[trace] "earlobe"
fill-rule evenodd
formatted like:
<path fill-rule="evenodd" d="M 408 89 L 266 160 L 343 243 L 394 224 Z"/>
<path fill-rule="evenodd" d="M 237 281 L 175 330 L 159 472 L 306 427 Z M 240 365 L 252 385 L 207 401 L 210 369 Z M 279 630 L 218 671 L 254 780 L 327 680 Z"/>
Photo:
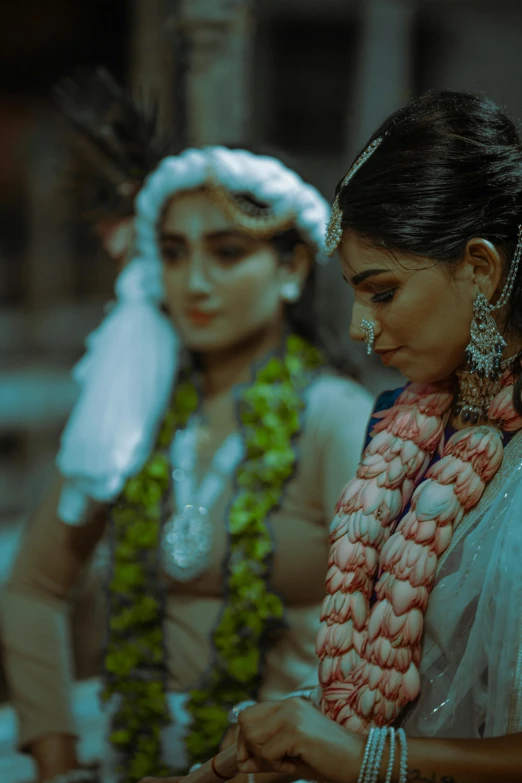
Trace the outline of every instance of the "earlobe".
<path fill-rule="evenodd" d="M 307 278 L 314 263 L 314 259 L 311 249 L 303 243 L 298 243 L 293 249 L 291 258 L 286 265 L 301 282 L 303 286 Z"/>

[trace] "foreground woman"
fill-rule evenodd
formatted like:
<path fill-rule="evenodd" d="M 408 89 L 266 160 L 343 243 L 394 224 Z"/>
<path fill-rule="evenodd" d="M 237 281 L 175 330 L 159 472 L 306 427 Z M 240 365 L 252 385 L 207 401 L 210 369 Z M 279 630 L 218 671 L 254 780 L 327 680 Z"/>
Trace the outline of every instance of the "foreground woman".
<path fill-rule="evenodd" d="M 36 758 L 40 781 L 88 781 L 89 773 L 78 769 L 75 729 L 70 716 L 70 665 L 66 623 L 66 596 L 111 519 L 111 574 L 108 591 L 109 616 L 105 682 L 111 749 L 103 760 L 102 781 L 135 781 L 151 770 L 180 772 L 215 753 L 227 728 L 230 708 L 242 699 L 278 699 L 303 683 L 316 685 L 314 646 L 327 563 L 327 524 L 346 476 L 355 473 L 372 401 L 358 385 L 333 371 L 321 350 L 315 317 L 315 263 L 324 260 L 323 233 L 330 212 L 318 193 L 277 160 L 217 147 L 165 158 L 138 194 L 135 227 L 136 255 L 117 278 L 117 303 L 90 341 L 88 353 L 76 371 L 83 390 L 65 432 L 58 460 L 61 479 L 29 527 L 4 600 L 3 638 L 13 701 L 21 719 L 20 745 Z"/>
<path fill-rule="evenodd" d="M 298 698 L 246 708 L 240 715 L 238 754 L 242 773 L 273 770 L 280 775 L 341 783 L 428 781 L 432 783 L 513 783 L 522 779 L 522 517 L 522 152 L 517 127 L 491 102 L 461 93 L 438 93 L 415 100 L 383 124 L 339 186 L 327 239 L 330 251 L 339 248 L 344 276 L 356 292 L 351 332 L 412 381 L 405 388 L 381 397 L 370 425 L 370 440 L 356 475 L 341 494 L 331 531 L 330 567 L 317 649 L 320 659 L 318 709 Z"/>

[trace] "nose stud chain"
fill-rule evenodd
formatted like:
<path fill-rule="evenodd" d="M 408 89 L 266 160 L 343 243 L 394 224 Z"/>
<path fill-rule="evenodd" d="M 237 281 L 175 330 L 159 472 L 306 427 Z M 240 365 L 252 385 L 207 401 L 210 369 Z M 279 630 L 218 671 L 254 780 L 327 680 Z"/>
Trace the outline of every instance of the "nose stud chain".
<path fill-rule="evenodd" d="M 374 324 L 366 319 L 363 319 L 361 323 L 361 327 L 364 333 L 364 340 L 367 346 L 367 353 L 369 356 L 372 352 L 375 340 L 375 335 Z"/>

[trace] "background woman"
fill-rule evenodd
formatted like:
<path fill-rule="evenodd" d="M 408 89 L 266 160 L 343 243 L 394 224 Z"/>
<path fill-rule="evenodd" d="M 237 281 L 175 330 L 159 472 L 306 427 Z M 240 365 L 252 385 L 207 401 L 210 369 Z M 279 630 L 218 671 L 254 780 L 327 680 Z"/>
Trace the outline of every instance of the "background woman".
<path fill-rule="evenodd" d="M 214 753 L 227 727 L 229 709 L 244 698 L 279 698 L 306 681 L 315 684 L 314 642 L 327 562 L 326 526 L 344 479 L 356 470 L 371 398 L 357 384 L 333 372 L 320 351 L 314 309 L 315 263 L 324 259 L 322 238 L 329 211 L 318 193 L 277 160 L 223 148 L 207 148 L 164 159 L 146 182 L 137 199 L 136 254 L 117 279 L 117 301 L 99 330 L 90 338 L 88 351 L 76 372 L 83 389 L 64 434 L 58 461 L 61 477 L 29 526 L 4 601 L 3 640 L 13 700 L 20 718 L 20 743 L 37 761 L 40 780 L 79 781 L 76 741 L 70 714 L 71 675 L 66 624 L 67 595 L 111 519 L 108 644 L 105 660 L 105 693 L 111 718 L 111 751 L 104 760 L 103 780 L 136 780 L 151 769 L 180 771 Z"/>

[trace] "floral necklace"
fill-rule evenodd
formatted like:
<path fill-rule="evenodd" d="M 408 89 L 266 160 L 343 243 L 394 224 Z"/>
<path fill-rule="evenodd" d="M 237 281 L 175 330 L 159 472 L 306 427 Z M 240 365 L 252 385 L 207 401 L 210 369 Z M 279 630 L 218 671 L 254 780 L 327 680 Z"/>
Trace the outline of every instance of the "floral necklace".
<path fill-rule="evenodd" d="M 324 361 L 320 353 L 306 341 L 294 335 L 288 336 L 283 353 L 272 357 L 256 374 L 254 382 L 241 392 L 238 408 L 246 455 L 236 474 L 236 492 L 228 513 L 229 553 L 226 565 L 225 605 L 213 634 L 214 662 L 197 689 L 191 690 L 187 708 L 193 720 L 185 743 L 192 763 L 205 760 L 215 754 L 228 723 L 228 713 L 233 704 L 256 695 L 261 682 L 264 653 L 271 633 L 283 623 L 284 606 L 279 596 L 269 588 L 272 542 L 266 519 L 280 502 L 284 488 L 296 468 L 295 440 L 301 430 L 305 391 Z M 112 572 L 108 586 L 109 624 L 105 666 L 104 699 L 116 699 L 110 741 L 119 759 L 118 773 L 121 783 L 134 783 L 144 776 L 170 774 L 161 760 L 161 731 L 170 721 L 166 697 L 166 673 L 163 625 L 167 585 L 160 577 L 162 527 L 165 519 L 171 472 L 168 451 L 176 430 L 184 427 L 199 405 L 198 392 L 190 376 L 177 383 L 172 404 L 163 421 L 154 450 L 139 474 L 128 480 L 112 512 Z"/>
<path fill-rule="evenodd" d="M 513 374 L 507 370 L 487 412 L 490 424 L 458 431 L 446 442 L 441 459 L 426 470 L 442 439 L 445 419 L 454 398 L 450 384 L 408 385 L 391 408 L 377 415 L 381 420 L 375 427 L 355 477 L 343 490 L 330 531 L 330 550 L 327 592 L 321 618 L 323 622 L 317 640 L 323 712 L 355 732 L 367 732 L 371 726 L 392 725 L 405 705 L 416 698 L 420 690 L 419 668 L 424 615 L 435 580 L 438 558 L 445 552 L 463 515 L 478 503 L 486 486 L 502 464 L 503 444 L 499 429 L 513 432 L 522 428 L 522 418 L 513 407 Z M 371 594 L 375 591 L 378 601 L 371 607 Z M 400 520 L 400 515 L 411 501 L 410 509 Z"/>

